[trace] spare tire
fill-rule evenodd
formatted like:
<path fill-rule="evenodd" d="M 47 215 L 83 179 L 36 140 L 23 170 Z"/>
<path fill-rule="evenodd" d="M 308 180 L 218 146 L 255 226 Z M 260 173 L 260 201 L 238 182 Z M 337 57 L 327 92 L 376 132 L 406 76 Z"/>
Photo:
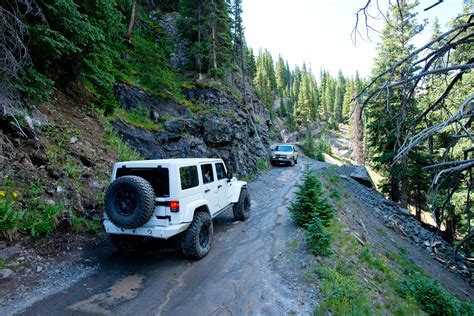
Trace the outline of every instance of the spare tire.
<path fill-rule="evenodd" d="M 154 208 L 154 200 L 155 196 L 153 188 L 149 182 L 142 178 L 137 176 L 123 176 L 112 182 L 105 193 L 105 203 L 106 213 L 113 224 L 118 227 L 126 229 L 139 227 L 146 223 L 152 216 Z"/>

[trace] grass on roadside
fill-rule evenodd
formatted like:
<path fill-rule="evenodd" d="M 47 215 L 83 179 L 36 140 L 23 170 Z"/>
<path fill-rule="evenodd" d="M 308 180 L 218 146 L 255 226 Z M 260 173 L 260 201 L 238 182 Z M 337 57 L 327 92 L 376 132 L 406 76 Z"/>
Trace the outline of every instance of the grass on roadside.
<path fill-rule="evenodd" d="M 370 244 L 361 245 L 355 237 L 350 229 L 344 228 L 342 223 L 334 220 L 328 228 L 333 237 L 332 249 L 333 255 L 324 259 L 313 270 L 314 281 L 321 284 L 320 289 L 324 299 L 314 311 L 314 315 L 327 315 L 328 310 L 334 315 L 377 315 L 381 314 L 406 315 L 474 315 L 474 304 L 460 300 L 443 288 L 438 281 L 433 280 L 419 267 L 406 258 L 406 249 L 400 248 L 398 253 L 389 252 L 383 253 L 375 251 Z M 340 203 L 345 204 L 341 197 L 332 193 L 330 196 L 334 205 Z M 334 186 L 338 181 L 330 177 L 325 177 L 326 181 L 331 181 Z"/>

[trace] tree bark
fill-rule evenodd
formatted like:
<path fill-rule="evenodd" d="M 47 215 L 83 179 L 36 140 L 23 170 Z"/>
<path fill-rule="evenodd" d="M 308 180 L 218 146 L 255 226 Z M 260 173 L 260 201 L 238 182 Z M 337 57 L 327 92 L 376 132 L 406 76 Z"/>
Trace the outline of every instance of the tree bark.
<path fill-rule="evenodd" d="M 408 206 L 409 192 L 409 183 L 408 178 L 404 173 L 401 178 L 401 183 L 400 202 L 400 206 L 403 208 L 407 208 Z M 401 161 L 401 166 L 404 171 L 408 169 L 407 164 L 408 164 L 406 155 L 404 156 Z"/>
<path fill-rule="evenodd" d="M 215 77 L 217 77 L 217 58 L 216 45 L 217 47 L 216 30 L 217 8 L 214 0 L 211 0 L 212 10 L 214 11 L 211 17 L 211 24 L 212 42 L 212 46 L 211 44 L 212 50 L 213 71 L 214 78 Z"/>
<path fill-rule="evenodd" d="M 124 40 L 126 43 L 131 44 L 132 42 L 132 35 L 135 24 L 136 18 L 137 4 L 137 0 L 134 0 L 132 3 L 131 14 L 126 35 L 125 34 Z"/>
<path fill-rule="evenodd" d="M 398 176 L 394 175 L 394 170 L 395 166 L 394 165 L 391 169 L 389 177 L 390 189 L 390 199 L 395 202 L 398 203 L 400 200 L 400 181 L 398 178 Z"/>
<path fill-rule="evenodd" d="M 353 142 L 353 153 L 356 164 L 364 164 L 363 136 L 363 130 L 362 111 L 358 97 L 355 100 L 355 105 L 353 117 L 353 133 L 354 137 Z"/>
<path fill-rule="evenodd" d="M 202 19 L 202 4 L 200 4 L 198 8 L 198 44 L 200 48 L 201 41 L 201 37 Z M 202 55 L 201 57 L 202 52 L 199 52 L 196 59 L 198 60 L 196 60 L 198 67 L 198 79 L 201 80 L 202 80 Z"/>

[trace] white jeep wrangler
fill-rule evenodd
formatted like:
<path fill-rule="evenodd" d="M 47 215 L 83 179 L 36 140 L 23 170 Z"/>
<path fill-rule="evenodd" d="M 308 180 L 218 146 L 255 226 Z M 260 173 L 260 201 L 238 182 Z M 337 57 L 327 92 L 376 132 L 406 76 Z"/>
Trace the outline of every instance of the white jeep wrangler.
<path fill-rule="evenodd" d="M 212 219 L 232 207 L 235 220 L 244 221 L 250 216 L 250 201 L 246 182 L 238 181 L 226 168 L 222 159 L 194 158 L 191 159 L 171 159 L 119 162 L 114 165 L 112 175 L 112 182 L 105 193 L 105 206 L 104 225 L 105 229 L 118 249 L 125 252 L 133 252 L 138 248 L 145 237 L 150 237 L 166 239 L 181 233 L 181 248 L 184 255 L 189 258 L 200 259 L 207 255 L 210 249 L 213 233 L 213 226 Z"/>

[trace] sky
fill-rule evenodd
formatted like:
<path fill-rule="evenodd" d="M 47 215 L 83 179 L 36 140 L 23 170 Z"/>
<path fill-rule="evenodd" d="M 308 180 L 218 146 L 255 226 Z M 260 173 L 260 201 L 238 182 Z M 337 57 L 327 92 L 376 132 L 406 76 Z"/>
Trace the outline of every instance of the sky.
<path fill-rule="evenodd" d="M 370 32 L 370 42 L 365 35 L 365 40 L 358 38 L 355 46 L 351 38 L 351 34 L 356 22 L 355 12 L 366 4 L 368 0 L 242 0 L 243 20 L 247 45 L 253 48 L 256 55 L 260 48 L 269 49 L 275 61 L 279 54 L 290 63 L 290 67 L 301 65 L 304 60 L 316 75 L 321 67 L 327 69 L 334 77 L 340 68 L 346 76 L 354 75 L 357 69 L 362 76 L 368 76 L 376 53 L 376 43 L 378 39 L 378 33 Z M 418 8 L 419 12 L 418 17 L 420 21 L 427 19 L 432 22 L 436 15 L 443 28 L 448 21 L 462 11 L 462 0 L 447 0 L 427 11 L 422 10 L 439 1 L 435 0 L 421 0 Z M 423 44 L 430 34 L 430 24 L 423 33 L 413 40 L 416 46 Z M 380 31 L 383 26 L 383 20 L 381 14 L 375 19 L 370 20 L 371 25 Z M 385 13 L 388 0 L 379 0 L 380 4 L 386 6 L 380 10 Z M 375 16 L 378 10 L 374 5 L 370 12 Z"/>

